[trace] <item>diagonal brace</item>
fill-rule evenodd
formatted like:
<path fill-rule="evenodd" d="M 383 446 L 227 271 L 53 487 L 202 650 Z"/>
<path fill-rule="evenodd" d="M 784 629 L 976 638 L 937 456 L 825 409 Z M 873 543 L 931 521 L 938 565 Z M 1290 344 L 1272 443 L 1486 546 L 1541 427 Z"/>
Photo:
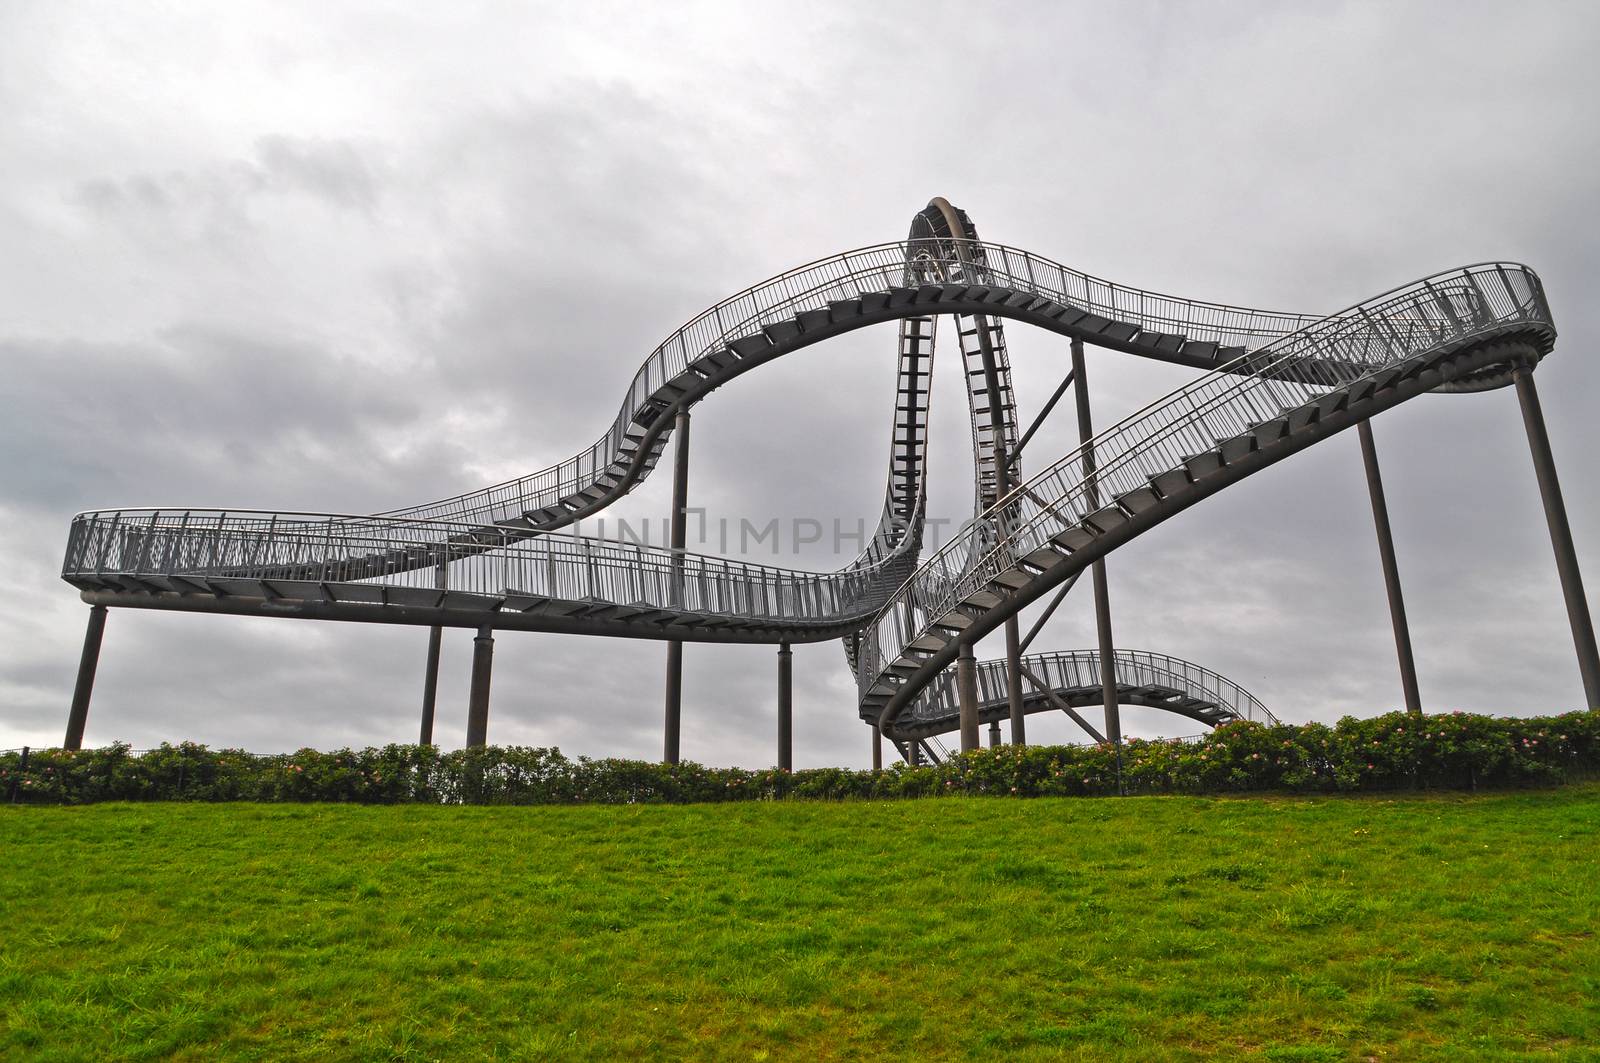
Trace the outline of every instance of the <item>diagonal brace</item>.
<path fill-rule="evenodd" d="M 1076 711 L 1050 686 L 1044 682 L 1030 669 L 1025 666 L 1021 669 L 1023 676 L 1056 707 L 1075 721 L 1099 743 L 1104 744 L 1108 740 Z"/>
<path fill-rule="evenodd" d="M 1010 467 L 1015 464 L 1026 445 L 1074 381 L 1075 370 L 1069 369 L 1068 373 L 1009 455 L 1004 458 L 1003 467 L 1009 471 Z"/>
<path fill-rule="evenodd" d="M 1071 590 L 1082 574 L 1082 569 L 1067 580 L 1021 642 L 1018 653 L 1025 653 L 1028 647 Z"/>

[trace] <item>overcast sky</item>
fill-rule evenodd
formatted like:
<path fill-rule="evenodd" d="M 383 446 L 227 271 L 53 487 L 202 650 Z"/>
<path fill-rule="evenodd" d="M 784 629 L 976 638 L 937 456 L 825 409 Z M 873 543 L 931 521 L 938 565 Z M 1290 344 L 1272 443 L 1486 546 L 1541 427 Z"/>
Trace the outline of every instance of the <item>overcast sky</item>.
<path fill-rule="evenodd" d="M 903 237 L 912 213 L 940 194 L 970 212 L 981 234 L 1130 285 L 1251 306 L 1329 312 L 1429 272 L 1496 257 L 1528 262 L 1544 276 L 1562 339 L 1537 374 L 1592 602 L 1600 577 L 1600 488 L 1596 484 L 1600 253 L 1596 238 L 1600 8 L 1589 4 L 806 4 L 81 4 L 0 2 L 0 718 L 0 747 L 59 744 L 88 609 L 57 575 L 70 515 L 83 509 L 146 504 L 369 511 L 415 503 L 549 465 L 588 445 L 610 421 L 634 369 L 659 340 L 704 306 L 772 274 L 838 250 Z M 1348 432 L 1249 479 L 1120 550 L 1109 559 L 1116 643 L 1188 657 L 1241 682 L 1287 721 L 1376 714 L 1400 705 L 1399 683 L 1356 437 Z M 1426 708 L 1522 714 L 1581 708 L 1579 676 L 1515 398 L 1505 391 L 1415 400 L 1375 420 Z M 86 742 L 191 740 L 263 751 L 415 740 L 426 630 L 112 610 Z M 803 351 L 722 388 L 695 410 L 691 500 L 716 518 L 872 517 L 881 503 L 893 391 L 895 333 L 886 325 Z M 507 632 L 498 638 L 490 741 L 559 746 L 570 754 L 660 756 L 662 644 Z M 774 762 L 774 648 L 687 647 L 683 756 L 718 765 Z M 796 766 L 867 763 L 867 736 L 837 642 L 796 648 Z M 971 506 L 970 450 L 954 349 L 946 347 L 934 402 L 932 512 L 959 519 Z M 1194 374 L 1091 349 L 1095 418 L 1105 426 Z M 1009 335 L 1025 424 L 1067 369 L 1066 340 L 1013 325 Z M 437 737 L 462 742 L 471 633 L 447 631 Z M 1038 645 L 1090 647 L 1094 620 L 1085 583 Z M 1065 406 L 1028 447 L 1031 470 L 1066 452 L 1077 428 Z M 617 512 L 662 515 L 670 484 L 658 473 Z M 1191 722 L 1130 711 L 1132 733 L 1189 733 Z M 1033 717 L 1030 738 L 1077 739 L 1065 718 Z M 814 548 L 790 564 L 829 569 L 839 560 Z"/>

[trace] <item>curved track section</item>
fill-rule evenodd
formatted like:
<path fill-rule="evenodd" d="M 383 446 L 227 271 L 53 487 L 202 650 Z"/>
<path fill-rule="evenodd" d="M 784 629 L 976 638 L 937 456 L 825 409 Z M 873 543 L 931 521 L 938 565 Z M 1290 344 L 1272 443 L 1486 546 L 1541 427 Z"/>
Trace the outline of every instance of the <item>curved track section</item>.
<path fill-rule="evenodd" d="M 1113 652 L 1119 705 L 1158 708 L 1212 727 L 1242 719 L 1274 724 L 1279 720 L 1251 693 L 1222 675 L 1188 661 L 1149 651 L 1119 649 Z M 1101 707 L 1103 701 L 1098 650 L 1077 650 L 1033 654 L 1022 657 L 1023 673 L 1039 681 L 1026 687 L 1023 710 L 1028 714 Z M 900 740 L 926 738 L 956 731 L 959 727 L 959 710 L 954 677 L 948 669 L 924 690 L 911 711 L 905 714 L 898 729 Z M 1003 721 L 1009 717 L 1005 658 L 977 662 L 978 712 L 980 723 Z M 1091 738 L 1105 739 L 1090 727 Z"/>
<path fill-rule="evenodd" d="M 121 605 L 476 627 L 492 616 L 495 626 L 690 641 L 818 641 L 859 629 L 913 569 L 920 536 L 882 529 L 861 559 L 838 573 L 816 574 L 545 533 L 599 510 L 625 493 L 654 467 L 676 411 L 754 367 L 827 338 L 875 323 L 950 315 L 1021 320 L 1105 346 L 1186 364 L 1209 364 L 1250 342 L 1277 336 L 1311 318 L 1161 296 L 1102 281 L 1021 250 L 932 232 L 911 240 L 849 252 L 791 271 L 716 305 L 673 334 L 640 368 L 612 430 L 585 453 L 539 474 L 420 507 L 373 516 L 202 510 L 122 510 L 80 514 L 74 521 L 62 576 L 86 593 Z M 911 496 L 891 482 L 891 506 L 903 512 Z M 920 534 L 920 487 L 913 521 L 894 524 Z M 926 414 L 915 435 L 919 455 Z"/>

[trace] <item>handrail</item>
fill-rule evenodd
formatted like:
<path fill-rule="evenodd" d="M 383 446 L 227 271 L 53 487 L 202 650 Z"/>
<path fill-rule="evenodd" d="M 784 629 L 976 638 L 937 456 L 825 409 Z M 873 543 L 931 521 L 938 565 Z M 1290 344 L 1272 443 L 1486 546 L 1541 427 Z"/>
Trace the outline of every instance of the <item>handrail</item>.
<path fill-rule="evenodd" d="M 926 560 L 886 604 L 865 633 L 858 676 L 863 696 L 885 678 L 885 669 L 936 621 L 1022 557 L 1049 544 L 1053 537 L 1125 493 L 1147 487 L 1151 477 L 1181 467 L 1185 461 L 1364 376 L 1445 346 L 1526 322 L 1553 327 L 1537 275 L 1525 266 L 1498 262 L 1452 270 L 1403 285 L 1292 332 L 1177 389 L 1102 432 L 996 502 L 982 519 Z M 995 542 L 981 540 L 996 527 L 1006 531 Z M 1448 300 L 1463 297 L 1461 308 Z"/>
<path fill-rule="evenodd" d="M 591 447 L 556 465 L 475 491 L 385 513 L 399 515 L 447 512 L 502 520 L 557 504 L 561 498 L 575 495 L 597 480 L 620 450 L 627 430 L 659 386 L 683 373 L 693 358 L 714 352 L 731 341 L 834 299 L 856 298 L 860 293 L 905 285 L 910 258 L 927 250 L 910 240 L 866 246 L 801 265 L 728 297 L 695 316 L 659 344 L 635 373 L 614 423 Z M 996 276 L 1005 275 L 1020 289 L 1053 295 L 1062 303 L 1117 320 L 1215 341 L 1274 338 L 1319 319 L 1321 315 L 1265 311 L 1144 291 L 1101 279 L 1009 245 L 953 238 L 946 242 L 983 261 L 984 268 Z M 958 253 L 942 261 L 944 268 L 960 268 Z M 767 302 L 768 293 L 781 297 Z"/>
<path fill-rule="evenodd" d="M 1269 312 L 1164 296 L 1112 284 L 1006 245 L 960 240 L 946 257 L 927 257 L 927 241 L 901 241 L 829 257 L 754 286 L 690 320 L 640 366 L 618 421 L 596 446 L 620 440 L 633 419 L 696 357 L 800 312 L 943 276 L 1021 292 L 1189 341 L 1262 340 L 1218 368 L 1117 423 L 997 500 L 973 524 L 918 567 L 922 513 L 921 479 L 912 519 L 891 527 L 894 478 L 878 536 L 849 567 L 830 573 L 807 572 L 662 548 L 604 542 L 507 523 L 528 508 L 585 488 L 614 465 L 579 456 L 549 470 L 427 505 L 373 515 L 251 510 L 133 509 L 87 511 L 74 518 L 62 575 L 102 585 L 116 576 L 330 582 L 433 589 L 434 569 L 442 563 L 452 567 L 447 596 L 556 598 L 824 626 L 867 623 L 858 660 L 863 697 L 932 622 L 1095 508 L 1233 437 L 1378 369 L 1522 322 L 1552 325 L 1542 288 L 1534 271 L 1512 263 L 1486 263 L 1429 276 L 1326 317 Z M 907 313 L 938 313 L 929 305 Z"/>
<path fill-rule="evenodd" d="M 1213 702 L 1231 718 L 1275 724 L 1280 722 L 1257 697 L 1235 682 L 1201 665 L 1165 654 L 1144 650 L 1114 649 L 1113 659 L 1117 683 L 1137 687 L 1151 685 L 1170 686 L 1188 695 Z M 1101 683 L 1099 650 L 1071 650 L 1029 654 L 1024 659 L 1025 666 L 1041 673 L 1054 689 L 1099 688 Z M 959 716 L 959 705 L 954 675 L 948 669 L 924 689 L 903 715 L 920 724 L 951 720 Z M 1006 658 L 978 661 L 977 682 L 980 706 L 1007 702 Z"/>

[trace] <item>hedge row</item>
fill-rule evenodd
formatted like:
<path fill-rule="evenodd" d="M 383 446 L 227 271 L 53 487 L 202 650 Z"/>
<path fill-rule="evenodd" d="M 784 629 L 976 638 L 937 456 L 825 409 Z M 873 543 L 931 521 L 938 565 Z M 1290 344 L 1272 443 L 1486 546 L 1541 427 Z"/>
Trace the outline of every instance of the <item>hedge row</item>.
<path fill-rule="evenodd" d="M 47 750 L 32 753 L 24 767 L 18 753 L 0 754 L 0 801 L 77 804 L 111 800 L 146 800 L 491 804 L 672 803 L 798 798 L 829 799 L 920 797 L 962 794 L 1037 796 L 1101 795 L 1118 793 L 1116 754 L 1111 746 L 1006 746 L 959 755 L 940 765 L 914 768 L 901 764 L 880 772 L 830 769 L 748 771 L 614 759 L 567 758 L 557 749 L 502 747 L 446 752 L 430 746 L 403 746 L 263 756 L 184 743 L 134 755 L 125 744 L 77 752 Z M 1229 723 L 1199 741 L 1129 740 L 1123 746 L 1122 789 L 1136 794 L 1194 794 L 1274 791 L 1307 793 L 1412 789 L 1469 789 L 1553 783 L 1600 774 L 1600 712 L 1540 718 L 1497 718 L 1459 713 L 1415 718 L 1399 713 L 1368 719 L 1344 718 L 1336 726 Z"/>

